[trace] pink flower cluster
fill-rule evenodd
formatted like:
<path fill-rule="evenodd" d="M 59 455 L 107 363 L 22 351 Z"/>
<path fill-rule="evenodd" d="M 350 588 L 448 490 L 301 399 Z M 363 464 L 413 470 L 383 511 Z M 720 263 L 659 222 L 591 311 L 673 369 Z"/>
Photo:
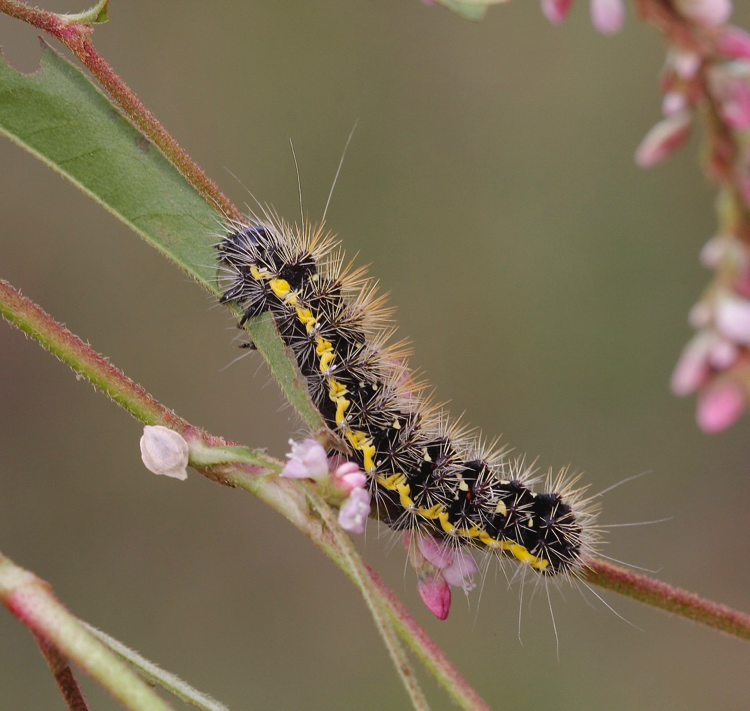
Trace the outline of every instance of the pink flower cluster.
<path fill-rule="evenodd" d="M 699 303 L 692 309 L 689 320 L 697 333 L 684 349 L 672 376 L 671 389 L 681 397 L 698 391 L 697 423 L 704 432 L 715 433 L 724 430 L 737 420 L 746 407 L 750 369 L 750 237 L 736 214 L 750 206 L 750 34 L 739 28 L 724 25 L 732 13 L 732 0 L 673 0 L 673 6 L 697 31 L 691 35 L 696 41 L 690 49 L 674 46 L 669 52 L 662 77 L 664 118 L 650 130 L 636 151 L 636 163 L 645 168 L 653 166 L 670 156 L 687 141 L 698 106 L 714 112 L 719 120 L 709 124 L 706 166 L 708 174 L 724 185 L 720 205 L 721 234 L 711 239 L 702 250 L 701 259 L 705 266 L 716 271 L 716 278 Z"/>
<path fill-rule="evenodd" d="M 748 378 L 750 371 L 750 248 L 730 233 L 713 237 L 704 247 L 700 255 L 704 266 L 721 271 L 721 277 L 717 282 L 691 310 L 689 321 L 698 332 L 684 349 L 672 376 L 671 387 L 676 395 L 683 397 L 699 390 L 697 421 L 703 432 L 714 433 L 724 430 L 737 420 L 746 407 Z"/>
<path fill-rule="evenodd" d="M 716 27 L 715 44 L 716 54 L 700 53 L 674 46 L 668 54 L 662 77 L 663 102 L 662 111 L 664 118 L 649 131 L 636 151 L 636 163 L 643 168 L 652 167 L 675 153 L 686 141 L 690 134 L 696 107 L 707 98 L 718 111 L 725 124 L 733 131 L 747 131 L 750 127 L 750 35 L 739 27 Z M 709 160 L 709 173 L 720 179 L 730 177 L 741 183 L 745 181 L 744 199 L 750 206 L 750 151 L 737 159 L 736 164 L 729 169 L 735 175 L 727 176 L 726 162 L 731 151 L 719 137 L 714 137 Z M 726 21 L 731 11 L 730 0 L 716 0 L 720 8 L 709 11 L 706 7 L 714 7 L 714 0 L 686 0 L 682 3 L 675 1 L 675 7 L 684 6 L 683 11 L 687 18 L 697 22 L 699 17 L 708 28 Z"/>
<path fill-rule="evenodd" d="M 346 460 L 340 456 L 328 458 L 325 448 L 316 440 L 309 438 L 301 442 L 289 441 L 292 451 L 286 455 L 288 460 L 280 475 L 287 478 L 299 479 L 308 478 L 329 486 L 336 495 L 345 498 L 339 510 L 338 522 L 343 529 L 353 533 L 363 533 L 371 510 L 370 495 L 366 487 L 367 477 L 357 464 Z"/>

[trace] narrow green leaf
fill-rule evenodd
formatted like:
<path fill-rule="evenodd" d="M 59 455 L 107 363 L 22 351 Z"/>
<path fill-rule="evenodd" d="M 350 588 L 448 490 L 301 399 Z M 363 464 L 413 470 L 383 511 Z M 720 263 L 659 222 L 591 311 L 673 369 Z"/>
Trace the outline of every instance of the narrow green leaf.
<path fill-rule="evenodd" d="M 219 295 L 215 248 L 222 218 L 187 182 L 157 148 L 126 120 L 118 110 L 80 70 L 42 42 L 43 51 L 39 70 L 29 75 L 18 73 L 0 58 L 0 132 L 69 180 L 182 268 L 212 293 Z M 322 425 L 319 413 L 313 408 L 306 391 L 273 326 L 260 319 L 248 325 L 259 351 L 264 355 L 287 398 L 309 427 L 316 429 Z"/>
<path fill-rule="evenodd" d="M 17 72 L 0 60 L 0 131 L 68 179 L 148 241 L 166 254 L 207 288 L 216 291 L 215 253 L 212 247 L 219 225 L 217 216 L 159 151 L 132 126 L 82 72 L 42 42 L 43 49 L 40 68 L 29 76 Z"/>
<path fill-rule="evenodd" d="M 100 0 L 97 4 L 88 10 L 80 13 L 75 13 L 60 15 L 66 20 L 71 23 L 96 24 L 105 23 L 108 19 L 109 0 Z"/>
<path fill-rule="evenodd" d="M 484 17 L 490 5 L 503 3 L 509 0 L 438 0 L 438 2 L 454 12 L 456 14 L 465 19 L 472 21 L 481 21 Z"/>
<path fill-rule="evenodd" d="M 143 679 L 152 684 L 160 686 L 184 702 L 197 707 L 203 711 L 229 711 L 228 707 L 204 693 L 199 691 L 172 673 L 165 670 L 109 635 L 82 620 L 77 620 L 81 625 L 135 669 Z"/>

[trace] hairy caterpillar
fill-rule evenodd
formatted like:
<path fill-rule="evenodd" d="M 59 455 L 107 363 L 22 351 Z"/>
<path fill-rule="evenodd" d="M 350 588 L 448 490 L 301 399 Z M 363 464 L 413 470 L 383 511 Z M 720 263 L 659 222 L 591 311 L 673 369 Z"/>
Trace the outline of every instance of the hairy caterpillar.
<path fill-rule="evenodd" d="M 483 444 L 476 435 L 450 421 L 446 412 L 423 396 L 425 385 L 414 381 L 405 361 L 404 343 L 388 344 L 395 329 L 389 320 L 390 312 L 371 277 L 346 263 L 337 242 L 319 226 L 304 225 L 299 231 L 276 217 L 268 215 L 245 224 L 231 224 L 218 247 L 224 303 L 237 303 L 244 311 L 239 325 L 269 310 L 307 383 L 310 396 L 330 430 L 341 439 L 345 453 L 365 471 L 382 520 L 395 529 L 405 529 L 440 539 L 447 545 L 467 545 L 507 554 L 543 575 L 576 574 L 594 545 L 593 510 L 573 481 L 566 482 L 564 471 L 551 483 L 549 493 L 534 493 L 530 470 L 508 461 L 502 451 Z"/>

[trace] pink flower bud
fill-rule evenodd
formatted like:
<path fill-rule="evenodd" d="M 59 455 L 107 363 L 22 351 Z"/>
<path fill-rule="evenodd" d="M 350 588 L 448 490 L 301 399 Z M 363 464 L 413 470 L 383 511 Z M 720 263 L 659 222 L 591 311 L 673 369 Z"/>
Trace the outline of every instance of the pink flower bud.
<path fill-rule="evenodd" d="M 664 116 L 670 116 L 679 113 L 687 108 L 687 102 L 684 94 L 676 91 L 669 91 L 664 95 L 662 103 L 662 112 Z"/>
<path fill-rule="evenodd" d="M 355 488 L 364 488 L 367 482 L 367 477 L 365 473 L 361 471 L 358 464 L 354 462 L 344 460 L 334 468 L 331 474 L 332 483 L 348 494 L 352 492 Z M 330 467 L 333 460 L 329 460 L 329 467 Z"/>
<path fill-rule="evenodd" d="M 730 292 L 725 292 L 716 299 L 714 318 L 716 329 L 726 338 L 736 343 L 744 345 L 750 345 L 750 301 Z"/>
<path fill-rule="evenodd" d="M 418 580 L 418 591 L 422 600 L 428 609 L 440 620 L 445 620 L 449 613 L 451 602 L 451 593 L 448 585 L 440 572 L 421 575 Z"/>
<path fill-rule="evenodd" d="M 592 22 L 595 28 L 600 32 L 607 35 L 619 32 L 623 27 L 625 16 L 625 9 L 623 0 L 591 0 L 590 5 L 590 9 Z"/>
<path fill-rule="evenodd" d="M 183 480 L 187 479 L 187 469 L 189 454 L 189 447 L 187 442 L 179 433 L 163 426 L 145 426 L 140 442 L 142 460 L 145 466 L 153 473 Z"/>
<path fill-rule="evenodd" d="M 543 13 L 550 22 L 556 25 L 561 24 L 570 11 L 572 4 L 572 0 L 542 0 L 541 4 Z"/>
<path fill-rule="evenodd" d="M 316 480 L 327 479 L 329 472 L 326 449 L 314 439 L 308 438 L 299 443 L 289 440 L 292 450 L 286 455 L 289 460 L 284 467 L 280 475 L 289 478 L 308 478 Z"/>
<path fill-rule="evenodd" d="M 454 561 L 454 551 L 444 542 L 442 542 L 432 536 L 420 535 L 417 540 L 417 544 L 425 559 L 440 570 L 449 567 Z"/>
<path fill-rule="evenodd" d="M 688 395 L 696 390 L 704 383 L 710 372 L 708 364 L 708 355 L 712 344 L 713 334 L 707 330 L 697 334 L 685 347 L 679 359 L 672 376 L 670 386 L 673 393 L 680 397 Z"/>
<path fill-rule="evenodd" d="M 703 393 L 699 398 L 696 415 L 698 425 L 706 434 L 713 434 L 723 431 L 733 424 L 744 411 L 746 404 L 746 397 L 744 391 L 737 383 L 726 382 L 715 385 Z"/>
<path fill-rule="evenodd" d="M 728 238 L 723 235 L 716 235 L 706 242 L 700 253 L 700 261 L 703 266 L 710 269 L 716 269 L 720 263 L 727 251 L 728 245 Z"/>
<path fill-rule="evenodd" d="M 729 18 L 732 12 L 732 0 L 673 0 L 673 4 L 679 13 L 692 22 L 703 25 L 712 27 L 724 24 Z"/>
<path fill-rule="evenodd" d="M 687 81 L 695 77 L 699 70 L 702 62 L 701 56 L 696 53 L 678 49 L 672 49 L 668 56 L 668 61 L 674 69 L 676 75 L 682 79 Z"/>
<path fill-rule="evenodd" d="M 750 85 L 746 78 L 735 77 L 725 85 L 723 95 L 720 99 L 721 105 L 721 115 L 729 126 L 738 130 L 744 130 L 750 127 Z"/>
<path fill-rule="evenodd" d="M 456 553 L 454 560 L 451 565 L 442 570 L 443 576 L 449 586 L 463 588 L 464 592 L 469 592 L 474 589 L 476 585 L 472 577 L 476 572 L 476 564 L 473 558 L 469 552 L 461 550 Z"/>
<path fill-rule="evenodd" d="M 648 168 L 655 165 L 674 154 L 686 141 L 689 136 L 692 123 L 692 114 L 686 110 L 664 119 L 655 125 L 647 134 L 636 151 L 635 160 L 638 165 L 643 168 Z"/>
<path fill-rule="evenodd" d="M 338 521 L 342 528 L 350 532 L 360 534 L 364 532 L 366 522 L 371 510 L 369 493 L 366 489 L 360 488 L 355 488 L 341 507 L 339 512 Z"/>
<path fill-rule="evenodd" d="M 713 312 L 711 307 L 704 300 L 693 305 L 688 315 L 688 322 L 690 326 L 697 330 L 704 328 L 710 323 Z"/>
<path fill-rule="evenodd" d="M 750 59 L 750 33 L 740 28 L 731 26 L 724 29 L 720 35 L 717 42 L 717 48 L 719 52 L 731 58 L 740 59 Z"/>
<path fill-rule="evenodd" d="M 714 369 L 722 371 L 728 369 L 737 359 L 739 355 L 739 349 L 736 344 L 717 335 L 716 335 L 710 347 L 708 354 L 708 362 Z"/>

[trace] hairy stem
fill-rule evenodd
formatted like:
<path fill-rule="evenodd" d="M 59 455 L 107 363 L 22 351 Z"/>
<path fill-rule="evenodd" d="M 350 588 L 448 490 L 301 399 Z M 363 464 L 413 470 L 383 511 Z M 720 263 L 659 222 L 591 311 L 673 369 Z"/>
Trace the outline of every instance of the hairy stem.
<path fill-rule="evenodd" d="M 0 600 L 35 636 L 40 637 L 66 657 L 75 663 L 100 683 L 122 704 L 133 711 L 168 711 L 171 707 L 165 702 L 123 662 L 79 624 L 78 620 L 57 600 L 48 584 L 17 565 L 0 552 Z M 59 660 L 55 660 L 56 668 Z"/>
<path fill-rule="evenodd" d="M 322 519 L 350 570 L 350 577 L 361 592 L 369 608 L 379 632 L 411 700 L 413 707 L 418 711 L 429 711 L 429 705 L 421 689 L 403 648 L 388 618 L 387 611 L 382 605 L 382 601 L 378 599 L 378 591 L 374 589 L 369 575 L 351 540 L 340 527 L 331 509 L 324 499 L 319 495 L 312 484 L 306 484 L 306 489 L 308 497 Z M 468 711 L 473 707 L 460 705 Z"/>
<path fill-rule="evenodd" d="M 156 400 L 103 357 L 6 282 L 0 280 L 0 313 L 12 324 L 21 329 L 108 395 L 134 417 L 145 424 L 161 424 L 181 433 L 190 444 L 190 463 L 198 472 L 216 482 L 248 491 L 279 512 L 320 547 L 361 590 L 363 586 L 361 574 L 351 562 L 351 549 L 344 550 L 317 518 L 310 514 L 305 491 L 296 482 L 276 476 L 283 466 L 281 462 L 262 453 L 209 434 L 180 418 Z M 392 601 L 397 599 L 380 584 L 372 593 L 379 608 L 387 611 L 402 638 L 422 661 L 429 659 L 428 668 L 439 672 L 437 679 L 454 698 L 465 697 L 466 701 L 460 706 L 468 711 L 482 711 L 487 708 L 478 695 L 404 609 L 394 610 Z M 399 673 L 405 668 L 400 660 Z M 413 673 L 406 675 L 413 679 Z"/>
<path fill-rule="evenodd" d="M 646 604 L 714 628 L 726 633 L 750 641 L 750 615 L 740 612 L 685 591 L 598 559 L 591 559 L 586 562 L 587 569 L 584 575 L 584 580 L 632 598 Z"/>
<path fill-rule="evenodd" d="M 34 634 L 37 643 L 47 663 L 69 711 L 89 711 L 89 707 L 77 682 L 67 659 L 63 654 L 42 635 Z"/>

